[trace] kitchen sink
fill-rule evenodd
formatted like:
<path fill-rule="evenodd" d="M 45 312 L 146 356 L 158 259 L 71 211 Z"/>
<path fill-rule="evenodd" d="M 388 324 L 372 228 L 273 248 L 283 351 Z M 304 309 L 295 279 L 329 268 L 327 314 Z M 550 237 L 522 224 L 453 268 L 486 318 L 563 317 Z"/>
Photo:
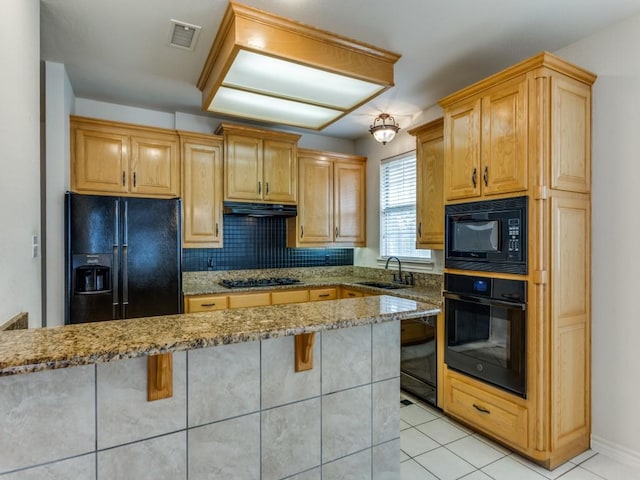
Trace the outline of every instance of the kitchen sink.
<path fill-rule="evenodd" d="M 403 284 L 397 284 L 384 282 L 372 281 L 367 281 L 365 282 L 358 282 L 356 283 L 360 285 L 374 287 L 384 289 L 397 289 L 406 288 L 407 286 Z"/>

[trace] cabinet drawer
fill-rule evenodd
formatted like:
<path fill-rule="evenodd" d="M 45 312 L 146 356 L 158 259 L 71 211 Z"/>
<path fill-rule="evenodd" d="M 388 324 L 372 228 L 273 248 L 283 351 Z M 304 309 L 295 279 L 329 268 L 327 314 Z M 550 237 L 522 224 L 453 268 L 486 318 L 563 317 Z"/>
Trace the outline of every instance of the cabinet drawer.
<path fill-rule="evenodd" d="M 206 311 L 210 311 L 226 309 L 228 305 L 227 302 L 227 296 L 208 296 L 204 297 L 185 297 L 186 311 L 190 313 Z"/>
<path fill-rule="evenodd" d="M 282 291 L 276 292 L 271 292 L 271 305 L 283 304 L 296 303 L 307 302 L 309 299 L 309 291 L 305 289 L 305 290 Z"/>
<path fill-rule="evenodd" d="M 267 292 L 262 293 L 242 294 L 229 296 L 229 308 L 240 308 L 244 307 L 265 306 L 270 305 L 271 301 L 270 298 L 271 294 Z"/>
<path fill-rule="evenodd" d="M 314 289 L 309 291 L 309 301 L 315 301 L 332 300 L 337 298 L 337 288 L 327 288 L 325 289 Z"/>
<path fill-rule="evenodd" d="M 341 292 L 341 298 L 351 298 L 362 297 L 364 296 L 363 292 L 362 292 L 355 290 L 344 288 L 343 288 Z"/>
<path fill-rule="evenodd" d="M 505 399 L 461 381 L 447 372 L 447 378 L 445 383 L 444 402 L 445 411 L 477 427 L 488 434 L 515 446 L 526 449 L 528 445 L 528 413 L 525 407 Z"/>

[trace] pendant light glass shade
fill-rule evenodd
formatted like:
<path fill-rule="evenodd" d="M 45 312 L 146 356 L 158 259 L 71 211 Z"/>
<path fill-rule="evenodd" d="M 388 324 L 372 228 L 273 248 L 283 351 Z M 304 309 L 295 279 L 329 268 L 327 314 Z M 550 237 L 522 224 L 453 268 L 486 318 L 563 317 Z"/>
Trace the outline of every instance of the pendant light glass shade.
<path fill-rule="evenodd" d="M 389 142 L 392 141 L 396 134 L 400 129 L 394 118 L 388 114 L 383 113 L 376 117 L 369 130 L 376 140 L 384 145 Z"/>

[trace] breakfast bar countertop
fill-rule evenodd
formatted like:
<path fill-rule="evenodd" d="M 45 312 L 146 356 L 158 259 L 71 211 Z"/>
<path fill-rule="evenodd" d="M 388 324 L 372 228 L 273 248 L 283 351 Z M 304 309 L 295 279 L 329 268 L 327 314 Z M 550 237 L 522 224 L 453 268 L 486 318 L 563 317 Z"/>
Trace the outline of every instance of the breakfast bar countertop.
<path fill-rule="evenodd" d="M 6 332 L 0 332 L 0 376 L 77 366 L 226 344 L 248 342 L 270 338 L 436 315 L 441 311 L 439 305 L 386 295 L 380 295 L 338 300 L 224 310 L 218 311 L 129 319 Z"/>

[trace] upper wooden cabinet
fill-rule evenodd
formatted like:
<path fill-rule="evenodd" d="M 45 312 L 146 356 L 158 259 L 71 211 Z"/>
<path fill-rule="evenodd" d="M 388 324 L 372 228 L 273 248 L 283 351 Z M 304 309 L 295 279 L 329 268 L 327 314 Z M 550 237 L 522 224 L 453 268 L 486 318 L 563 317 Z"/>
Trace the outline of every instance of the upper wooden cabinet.
<path fill-rule="evenodd" d="M 527 164 L 527 75 L 521 75 L 478 94 L 450 104 L 442 102 L 445 109 L 445 146 L 447 166 L 445 170 L 445 197 L 447 201 L 484 196 L 526 191 L 528 187 Z"/>
<path fill-rule="evenodd" d="M 366 213 L 365 198 L 366 157 L 323 152 L 319 151 L 299 149 L 299 200 L 297 217 L 287 219 L 287 243 L 289 247 L 344 246 L 364 246 L 366 242 Z"/>
<path fill-rule="evenodd" d="M 175 131 L 133 125 L 71 116 L 71 190 L 80 193 L 153 197 L 175 197 L 180 195 L 180 174 L 178 137 Z"/>
<path fill-rule="evenodd" d="M 228 124 L 221 124 L 216 133 L 223 133 L 224 141 L 224 199 L 230 201 L 293 204 L 297 203 L 297 143 L 299 135 Z"/>
<path fill-rule="evenodd" d="M 222 138 L 209 135 L 202 135 L 180 132 L 180 140 L 182 161 L 183 197 L 183 248 L 223 248 L 223 221 L 222 208 L 223 186 L 222 155 Z"/>
<path fill-rule="evenodd" d="M 416 173 L 417 177 L 416 190 L 416 249 L 444 249 L 444 203 L 443 190 L 444 162 L 443 119 L 441 118 L 408 131 L 410 134 L 416 136 Z"/>

